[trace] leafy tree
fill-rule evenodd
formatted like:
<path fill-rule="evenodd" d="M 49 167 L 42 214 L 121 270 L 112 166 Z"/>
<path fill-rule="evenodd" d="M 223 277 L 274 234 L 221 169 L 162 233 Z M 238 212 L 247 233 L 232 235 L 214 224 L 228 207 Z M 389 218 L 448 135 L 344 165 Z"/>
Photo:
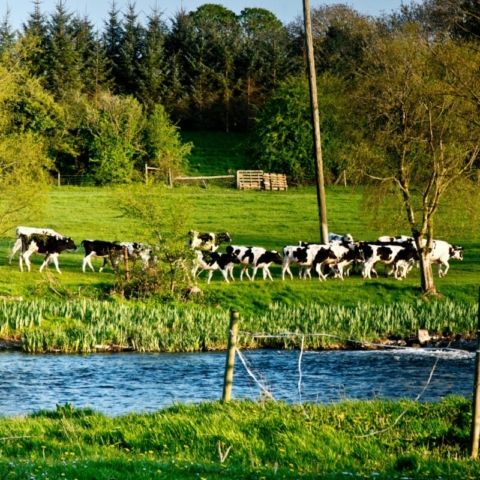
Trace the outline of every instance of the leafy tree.
<path fill-rule="evenodd" d="M 189 248 L 185 239 L 185 234 L 192 209 L 189 201 L 181 196 L 169 197 L 166 188 L 158 184 L 134 184 L 121 190 L 117 196 L 115 207 L 120 209 L 123 215 L 132 218 L 145 228 L 145 238 L 154 245 L 154 254 L 157 260 L 147 269 L 138 268 L 133 270 L 128 281 L 119 276 L 116 289 L 131 297 L 158 295 L 165 297 L 184 297 L 192 285 L 194 280 L 191 273 L 194 256 L 193 251 Z"/>
<path fill-rule="evenodd" d="M 185 160 L 186 156 L 190 153 L 193 146 L 192 143 L 182 144 L 180 135 L 177 127 L 172 124 L 164 108 L 160 105 L 156 105 L 146 122 L 145 145 L 149 166 L 159 168 L 158 176 L 165 178 L 168 173 L 174 176 L 179 174 L 184 167 Z"/>
<path fill-rule="evenodd" d="M 315 178 L 315 173 L 309 92 L 307 80 L 302 78 L 293 78 L 281 84 L 260 114 L 253 133 L 252 150 L 257 166 L 265 171 L 277 173 L 285 173 L 293 183 L 312 183 Z M 343 101 L 345 97 L 344 86 L 342 82 L 329 74 L 318 78 L 318 89 L 322 94 L 319 101 L 322 135 L 322 146 L 327 179 L 333 175 L 337 175 L 345 168 L 343 152 L 345 145 L 343 141 L 343 127 L 346 123 L 346 107 Z"/>
<path fill-rule="evenodd" d="M 46 192 L 48 188 L 48 169 L 52 166 L 46 154 L 45 142 L 42 135 L 48 128 L 49 120 L 45 116 L 33 111 L 29 121 L 18 115 L 18 106 L 22 104 L 22 94 L 18 88 L 24 80 L 25 72 L 17 68 L 13 68 L 0 65 L 0 232 L 4 233 L 20 222 L 38 216 L 46 200 Z M 32 101 L 29 106 L 34 106 L 36 102 Z"/>
<path fill-rule="evenodd" d="M 369 46 L 356 87 L 356 109 L 363 112 L 363 124 L 358 128 L 364 132 L 364 140 L 356 158 L 358 167 L 368 179 L 383 186 L 385 191 L 397 192 L 401 196 L 404 212 L 420 254 L 421 288 L 427 294 L 437 294 L 428 257 L 434 235 L 434 219 L 448 191 L 459 186 L 467 179 L 478 159 L 480 148 L 479 126 L 477 121 L 478 103 L 467 96 L 465 92 L 478 92 L 478 67 L 470 69 L 471 77 L 464 76 L 465 84 L 458 77 L 458 71 L 465 70 L 462 64 L 478 65 L 478 55 L 467 48 L 443 41 L 437 44 L 428 37 L 422 38 L 421 31 L 411 25 L 403 31 L 379 37 L 377 42 Z M 456 68 L 446 69 L 445 58 L 455 63 Z M 377 199 L 377 204 L 383 203 Z"/>
<path fill-rule="evenodd" d="M 287 30 L 274 14 L 267 10 L 259 8 L 246 8 L 240 12 L 239 22 L 242 32 L 242 43 L 237 58 L 237 70 L 242 73 L 240 86 L 245 102 L 245 122 L 248 131 L 252 119 L 263 106 L 267 96 L 277 85 L 279 79 L 284 78 L 289 66 L 287 43 Z"/>
<path fill-rule="evenodd" d="M 87 109 L 86 128 L 90 132 L 89 147 L 90 170 L 98 184 L 123 183 L 131 181 L 134 175 L 134 169 L 136 157 L 140 149 L 141 132 L 143 127 L 143 113 L 142 108 L 138 101 L 131 97 L 114 96 L 105 92 L 99 98 L 96 104 Z"/>

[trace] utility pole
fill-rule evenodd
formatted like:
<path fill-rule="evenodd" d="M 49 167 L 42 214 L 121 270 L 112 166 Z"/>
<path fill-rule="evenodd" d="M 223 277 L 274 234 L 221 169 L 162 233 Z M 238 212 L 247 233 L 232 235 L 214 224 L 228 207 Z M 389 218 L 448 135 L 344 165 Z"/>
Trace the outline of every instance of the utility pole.
<path fill-rule="evenodd" d="M 328 233 L 327 218 L 326 201 L 324 185 L 323 162 L 322 158 L 321 143 L 320 127 L 315 67 L 312 32 L 310 8 L 309 0 L 303 0 L 305 33 L 306 38 L 308 71 L 310 91 L 310 100 L 312 116 L 312 126 L 314 141 L 315 168 L 316 176 L 317 198 L 320 232 L 321 243 L 328 244 Z"/>

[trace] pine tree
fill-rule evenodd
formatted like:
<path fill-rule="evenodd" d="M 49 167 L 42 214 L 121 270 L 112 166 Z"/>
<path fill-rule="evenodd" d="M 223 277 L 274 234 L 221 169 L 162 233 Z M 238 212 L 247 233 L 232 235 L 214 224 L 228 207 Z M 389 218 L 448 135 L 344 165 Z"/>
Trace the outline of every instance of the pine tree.
<path fill-rule="evenodd" d="M 147 26 L 144 37 L 144 47 L 139 65 L 139 89 L 138 96 L 142 103 L 150 109 L 156 104 L 162 102 L 166 93 L 166 76 L 169 70 L 169 66 L 165 54 L 165 40 L 167 29 L 166 23 L 162 20 L 162 15 L 156 6 L 155 6 L 148 18 Z"/>
<path fill-rule="evenodd" d="M 120 81 L 122 77 L 121 71 L 120 52 L 123 35 L 123 28 L 119 18 L 120 11 L 117 7 L 115 0 L 112 0 L 108 21 L 105 24 L 105 29 L 102 40 L 107 62 L 107 70 L 113 84 L 113 92 L 117 94 L 120 90 Z"/>

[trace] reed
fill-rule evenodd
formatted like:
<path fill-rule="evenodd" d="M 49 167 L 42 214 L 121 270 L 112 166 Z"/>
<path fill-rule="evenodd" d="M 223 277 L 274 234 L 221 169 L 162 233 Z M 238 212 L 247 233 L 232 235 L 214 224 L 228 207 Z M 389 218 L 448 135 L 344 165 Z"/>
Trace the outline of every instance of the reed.
<path fill-rule="evenodd" d="M 0 306 L 0 335 L 8 337 L 21 337 L 22 348 L 27 352 L 36 353 L 45 352 L 84 353 L 104 349 L 123 350 L 127 349 L 142 352 L 188 352 L 225 349 L 227 338 L 229 310 L 196 305 L 149 305 L 141 303 L 124 304 L 84 299 L 70 302 L 54 302 L 43 300 L 27 302 L 15 302 L 1 301 Z M 242 348 L 275 347 L 282 348 L 295 348 L 299 346 L 301 336 L 305 335 L 305 347 L 312 349 L 349 345 L 352 341 L 371 342 L 378 341 L 388 336 L 404 338 L 419 329 L 428 329 L 431 334 L 440 334 L 445 331 L 470 336 L 475 332 L 477 309 L 475 304 L 458 303 L 448 300 L 429 302 L 418 300 L 410 303 L 402 302 L 385 305 L 359 304 L 355 307 L 314 304 L 291 306 L 276 302 L 264 313 L 241 317 L 238 345 Z M 267 333 L 274 337 L 265 338 L 258 333 Z"/>

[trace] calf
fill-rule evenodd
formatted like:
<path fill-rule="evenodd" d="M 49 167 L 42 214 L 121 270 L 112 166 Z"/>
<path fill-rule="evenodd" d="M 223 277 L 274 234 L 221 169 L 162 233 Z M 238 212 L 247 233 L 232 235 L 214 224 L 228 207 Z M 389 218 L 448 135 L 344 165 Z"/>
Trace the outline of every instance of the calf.
<path fill-rule="evenodd" d="M 10 265 L 14 255 L 18 250 L 22 248 L 22 241 L 19 235 L 30 235 L 35 234 L 55 236 L 59 238 L 63 238 L 63 236 L 57 232 L 51 229 L 47 228 L 42 228 L 30 227 L 18 226 L 16 229 L 16 235 L 17 239 L 13 247 L 9 257 L 8 262 Z"/>
<path fill-rule="evenodd" d="M 237 257 L 242 268 L 240 275 L 240 280 L 243 280 L 243 274 L 245 271 L 249 280 L 253 281 L 259 268 L 263 269 L 263 279 L 266 280 L 268 276 L 273 282 L 273 279 L 269 270 L 269 266 L 273 263 L 280 265 L 282 264 L 282 258 L 277 251 L 269 251 L 260 247 L 227 246 L 226 253 Z M 248 272 L 248 267 L 252 267 L 253 269 L 251 278 Z M 230 274 L 233 280 L 232 272 L 230 269 Z"/>
<path fill-rule="evenodd" d="M 205 252 L 197 249 L 196 253 L 197 257 L 194 262 L 194 266 L 192 270 L 192 273 L 194 277 L 199 275 L 203 270 L 209 270 L 207 282 L 209 284 L 214 271 L 219 270 L 222 274 L 226 282 L 229 283 L 228 276 L 228 271 L 232 268 L 234 264 L 239 264 L 240 262 L 236 256 L 227 253 L 223 254 L 215 252 Z"/>
<path fill-rule="evenodd" d="M 117 243 L 99 240 L 83 240 L 81 243 L 85 250 L 85 255 L 82 266 L 82 270 L 85 274 L 85 269 L 87 264 L 94 273 L 94 268 L 91 262 L 92 257 L 100 258 L 104 259 L 103 265 L 99 270 L 100 273 L 107 264 L 109 258 L 115 271 L 119 259 L 123 252 L 124 245 Z"/>
<path fill-rule="evenodd" d="M 188 244 L 191 248 L 200 250 L 207 251 L 215 252 L 219 247 L 222 242 L 231 242 L 231 238 L 228 232 L 214 233 L 202 233 L 195 231 L 189 231 L 188 233 L 189 237 Z"/>
<path fill-rule="evenodd" d="M 22 252 L 20 256 L 20 270 L 23 271 L 23 262 L 24 260 L 29 272 L 30 270 L 30 264 L 29 257 L 34 253 L 45 254 L 45 259 L 39 270 L 41 272 L 46 265 L 48 265 L 49 261 L 52 260 L 56 268 L 57 272 L 61 274 L 58 262 L 58 256 L 63 251 L 73 251 L 77 248 L 73 240 L 68 237 L 59 238 L 51 235 L 37 234 L 25 235 L 21 234 L 20 237 L 22 244 Z"/>

